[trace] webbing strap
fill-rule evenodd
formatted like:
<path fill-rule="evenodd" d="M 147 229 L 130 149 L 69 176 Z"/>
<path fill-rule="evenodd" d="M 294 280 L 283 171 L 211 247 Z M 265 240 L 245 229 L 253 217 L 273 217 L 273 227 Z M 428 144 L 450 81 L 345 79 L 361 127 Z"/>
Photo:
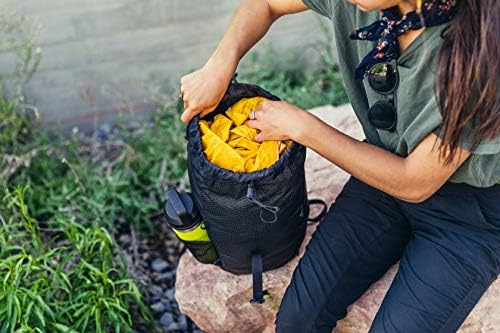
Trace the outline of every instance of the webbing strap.
<path fill-rule="evenodd" d="M 328 210 L 328 206 L 327 205 L 323 200 L 319 199 L 312 199 L 307 201 L 310 206 L 315 205 L 319 205 L 323 206 L 322 210 L 317 216 L 312 218 L 308 218 L 308 221 L 313 223 L 315 222 L 319 222 L 326 214 Z"/>
<path fill-rule="evenodd" d="M 262 304 L 264 301 L 263 283 L 262 276 L 263 269 L 262 262 L 262 256 L 259 252 L 252 255 L 252 266 L 253 288 L 253 297 L 250 301 L 251 304 Z"/>

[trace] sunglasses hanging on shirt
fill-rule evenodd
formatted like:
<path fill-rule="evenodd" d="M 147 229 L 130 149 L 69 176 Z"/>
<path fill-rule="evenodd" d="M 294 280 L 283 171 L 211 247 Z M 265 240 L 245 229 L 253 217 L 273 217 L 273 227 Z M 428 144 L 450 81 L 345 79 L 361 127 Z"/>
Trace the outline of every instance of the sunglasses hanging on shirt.
<path fill-rule="evenodd" d="M 369 84 L 372 90 L 379 94 L 387 97 L 387 101 L 380 101 L 371 106 L 368 112 L 368 118 L 371 125 L 380 130 L 384 130 L 393 132 L 395 130 L 397 122 L 396 101 L 396 97 L 395 92 L 399 83 L 399 72 L 398 74 L 396 59 L 389 62 L 378 63 L 371 67 L 367 76 Z"/>

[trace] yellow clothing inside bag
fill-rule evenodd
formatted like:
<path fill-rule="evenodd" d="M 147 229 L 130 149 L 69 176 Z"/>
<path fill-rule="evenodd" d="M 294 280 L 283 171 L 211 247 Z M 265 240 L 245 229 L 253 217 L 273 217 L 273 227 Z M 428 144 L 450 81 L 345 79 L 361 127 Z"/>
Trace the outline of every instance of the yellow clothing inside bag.
<path fill-rule="evenodd" d="M 207 159 L 213 163 L 223 168 L 237 172 L 251 172 L 263 169 L 271 166 L 278 160 L 280 155 L 290 146 L 292 141 L 290 140 L 284 142 L 272 140 L 259 143 L 254 141 L 254 138 L 259 132 L 245 124 L 251 111 L 256 109 L 266 99 L 262 97 L 254 97 L 252 98 L 244 98 L 236 103 L 226 111 L 225 115 L 220 114 L 214 117 L 213 122 L 208 122 L 204 120 L 200 120 L 199 124 L 202 137 L 202 145 Z"/>

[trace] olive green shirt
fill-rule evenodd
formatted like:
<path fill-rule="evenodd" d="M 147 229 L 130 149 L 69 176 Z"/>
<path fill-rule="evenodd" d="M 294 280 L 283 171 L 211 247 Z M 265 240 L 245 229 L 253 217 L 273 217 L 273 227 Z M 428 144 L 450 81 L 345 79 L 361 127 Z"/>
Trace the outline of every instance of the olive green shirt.
<path fill-rule="evenodd" d="M 406 156 L 431 132 L 437 133 L 442 118 L 434 91 L 435 68 L 442 39 L 441 34 L 446 25 L 426 28 L 408 47 L 398 59 L 398 69 L 400 76 L 400 82 L 396 92 L 397 126 L 394 132 L 375 129 L 369 122 L 367 114 L 370 106 L 386 98 L 374 92 L 369 86 L 367 80 L 359 81 L 354 80 L 354 69 L 365 55 L 375 46 L 376 42 L 353 40 L 349 38 L 351 31 L 358 27 L 366 26 L 380 19 L 380 11 L 366 13 L 344 0 L 302 0 L 309 8 L 332 20 L 336 46 L 339 57 L 339 65 L 351 104 L 363 128 L 367 141 L 401 156 Z M 464 183 L 478 187 L 487 187 L 500 183 L 500 136 L 493 140 L 482 141 L 472 154 L 450 178 L 451 182 Z M 465 133 L 462 146 L 468 150 L 471 146 L 471 137 Z"/>

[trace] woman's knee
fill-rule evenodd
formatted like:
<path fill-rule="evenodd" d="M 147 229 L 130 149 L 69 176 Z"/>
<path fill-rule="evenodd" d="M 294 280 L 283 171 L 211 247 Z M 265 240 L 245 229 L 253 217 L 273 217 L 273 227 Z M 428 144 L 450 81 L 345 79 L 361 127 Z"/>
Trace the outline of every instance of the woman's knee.
<path fill-rule="evenodd" d="M 276 329 L 276 333 L 306 333 L 311 332 L 312 324 L 314 321 L 314 317 L 311 309 L 307 309 L 301 306 L 301 303 L 298 299 L 284 298 L 281 304 L 275 320 Z"/>

